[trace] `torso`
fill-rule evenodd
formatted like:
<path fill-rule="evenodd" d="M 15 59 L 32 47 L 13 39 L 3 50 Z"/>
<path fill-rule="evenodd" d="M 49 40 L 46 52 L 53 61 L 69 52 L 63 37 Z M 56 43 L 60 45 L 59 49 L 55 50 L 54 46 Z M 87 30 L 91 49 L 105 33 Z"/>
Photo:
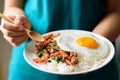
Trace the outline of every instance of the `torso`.
<path fill-rule="evenodd" d="M 27 0 L 26 4 L 25 5 L 25 12 L 27 17 L 28 17 L 32 24 L 32 29 L 42 34 L 43 34 L 50 31 L 65 29 L 78 29 L 92 31 L 92 30 L 101 20 L 104 17 L 105 13 L 105 1 L 103 0 Z M 102 69 L 99 70 L 94 72 L 81 75 L 72 75 L 68 76 L 58 75 L 51 74 L 40 71 L 37 70 L 33 68 L 24 60 L 23 55 L 23 51 L 28 43 L 30 41 L 27 41 L 20 46 L 18 47 L 14 47 L 10 65 L 9 70 L 10 73 L 9 80 L 15 80 L 13 79 L 20 80 L 118 80 L 118 75 L 116 66 L 115 61 L 115 57 L 111 62 L 111 63 Z"/>

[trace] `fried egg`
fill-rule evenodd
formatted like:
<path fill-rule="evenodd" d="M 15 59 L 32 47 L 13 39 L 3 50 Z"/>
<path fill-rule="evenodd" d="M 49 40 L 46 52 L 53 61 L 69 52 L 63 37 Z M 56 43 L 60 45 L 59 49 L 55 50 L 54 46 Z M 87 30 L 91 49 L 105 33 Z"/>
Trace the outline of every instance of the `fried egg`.
<path fill-rule="evenodd" d="M 73 34 L 69 33 L 71 34 L 63 34 L 59 36 L 56 38 L 55 39 L 58 45 L 62 50 L 71 51 L 77 52 L 79 54 L 83 56 L 82 58 L 87 61 L 91 62 L 97 60 L 98 62 L 98 60 L 106 58 L 109 52 L 109 47 L 107 43 L 105 41 L 101 40 L 95 36 L 91 34 L 87 35 L 81 34 L 82 35 L 78 34 L 71 33 Z"/>

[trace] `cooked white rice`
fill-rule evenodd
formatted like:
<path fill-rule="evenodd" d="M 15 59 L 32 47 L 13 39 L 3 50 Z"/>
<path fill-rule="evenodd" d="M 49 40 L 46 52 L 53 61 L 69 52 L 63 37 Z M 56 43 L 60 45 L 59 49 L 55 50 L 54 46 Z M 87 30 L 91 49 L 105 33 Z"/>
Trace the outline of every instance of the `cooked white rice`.
<path fill-rule="evenodd" d="M 102 59 L 98 61 L 99 60 L 94 60 L 88 61 L 84 60 L 84 57 L 83 56 L 79 54 L 78 56 L 79 58 L 78 57 L 79 63 L 77 65 L 71 66 L 70 66 L 65 63 L 61 63 L 63 62 L 57 63 L 57 62 L 53 60 L 52 59 L 50 63 L 40 65 L 40 68 L 51 72 L 56 72 L 65 73 L 74 72 L 78 72 L 88 70 L 96 67 L 102 64 L 102 62 L 106 59 Z"/>

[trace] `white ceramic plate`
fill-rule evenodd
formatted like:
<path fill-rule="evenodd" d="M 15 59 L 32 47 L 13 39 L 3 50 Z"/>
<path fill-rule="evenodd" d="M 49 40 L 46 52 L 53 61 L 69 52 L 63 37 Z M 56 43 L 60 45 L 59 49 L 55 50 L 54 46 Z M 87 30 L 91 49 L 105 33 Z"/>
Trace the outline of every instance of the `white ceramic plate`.
<path fill-rule="evenodd" d="M 108 44 L 110 47 L 110 52 L 108 56 L 104 62 L 99 66 L 88 70 L 77 72 L 63 73 L 57 72 L 53 72 L 46 70 L 40 68 L 40 64 L 38 64 L 34 62 L 33 63 L 33 59 L 37 57 L 34 53 L 35 49 L 35 41 L 31 41 L 27 46 L 24 51 L 24 57 L 28 64 L 37 69 L 41 71 L 42 71 L 55 74 L 68 75 L 78 74 L 82 74 L 86 73 L 99 69 L 103 67 L 110 62 L 113 57 L 115 53 L 115 50 L 111 42 L 107 39 L 102 36 L 99 35 L 91 32 L 79 30 L 58 30 L 60 31 L 55 31 L 51 33 L 58 33 L 59 32 L 61 34 L 71 33 L 84 34 L 91 34 L 102 40 L 104 40 L 107 44 L 108 42 Z"/>

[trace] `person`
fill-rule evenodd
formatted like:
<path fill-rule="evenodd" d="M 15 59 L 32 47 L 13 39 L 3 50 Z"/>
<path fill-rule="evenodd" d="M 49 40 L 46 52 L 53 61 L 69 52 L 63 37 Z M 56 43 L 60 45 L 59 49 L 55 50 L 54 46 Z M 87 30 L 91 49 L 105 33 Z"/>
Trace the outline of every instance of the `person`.
<path fill-rule="evenodd" d="M 1 27 L 0 27 L 4 37 L 11 45 L 13 45 L 12 53 L 9 68 L 9 73 L 8 80 L 74 80 L 118 80 L 119 76 L 118 77 L 118 72 L 116 60 L 115 55 L 114 57 L 110 63 L 101 69 L 86 74 L 70 75 L 60 75 L 52 74 L 40 71 L 33 68 L 24 60 L 23 55 L 23 51 L 30 40 L 24 30 L 24 28 L 31 29 L 39 33 L 44 34 L 44 33 L 56 30 L 67 29 L 72 29 L 85 30 L 93 32 L 101 35 L 107 38 L 112 42 L 114 42 L 120 32 L 120 8 L 119 3 L 120 5 L 120 0 L 69 0 L 5 0 L 4 15 L 5 15 L 12 20 L 13 20 L 13 23 L 8 22 L 3 19 L 2 19 L 1 23 Z"/>

